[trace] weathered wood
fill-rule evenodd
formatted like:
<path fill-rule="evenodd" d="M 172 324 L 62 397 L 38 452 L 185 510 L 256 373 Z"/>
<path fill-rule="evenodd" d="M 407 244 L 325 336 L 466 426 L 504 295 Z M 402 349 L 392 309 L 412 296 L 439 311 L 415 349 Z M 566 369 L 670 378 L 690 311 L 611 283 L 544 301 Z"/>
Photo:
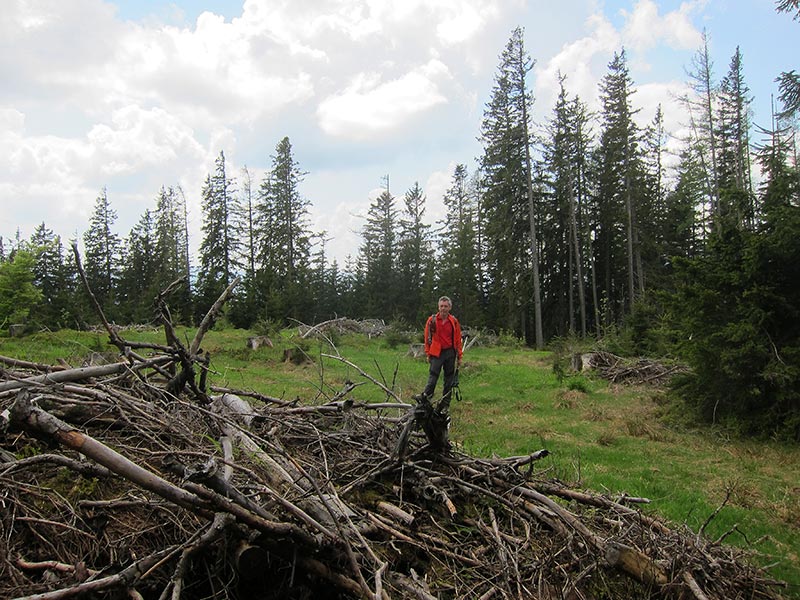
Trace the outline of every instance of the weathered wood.
<path fill-rule="evenodd" d="M 241 279 L 237 276 L 221 294 L 212 306 L 207 312 L 200 324 L 190 345 L 189 352 L 191 357 L 197 357 L 204 336 L 214 323 L 214 321 L 233 290 L 239 283 Z"/>
<path fill-rule="evenodd" d="M 685 571 L 682 575 L 682 579 L 688 586 L 694 596 L 698 600 L 709 600 L 709 599 L 700 587 L 697 582 L 689 571 Z"/>
<path fill-rule="evenodd" d="M 323 353 L 321 356 L 339 361 L 355 369 L 363 376 L 381 389 L 389 396 L 395 399 L 396 401 L 401 402 L 401 400 L 397 394 L 359 367 L 348 360 L 340 356 Z"/>
<path fill-rule="evenodd" d="M 19 557 L 14 563 L 22 569 L 37 571 L 51 570 L 72 575 L 79 581 L 84 581 L 90 576 L 94 577 L 101 573 L 101 571 L 87 569 L 84 564 L 67 564 L 54 560 L 31 562 Z"/>
<path fill-rule="evenodd" d="M 112 474 L 110 470 L 100 465 L 80 462 L 65 456 L 58 454 L 42 454 L 31 457 L 10 461 L 0 460 L 0 474 L 6 474 L 16 469 L 20 469 L 44 463 L 50 463 L 66 467 L 76 473 L 89 478 L 95 477 L 102 478 L 108 477 Z"/>
<path fill-rule="evenodd" d="M 643 583 L 650 585 L 663 586 L 669 582 L 669 578 L 664 570 L 649 557 L 636 549 L 615 541 L 610 541 L 604 545 L 604 558 L 608 564 L 620 569 Z"/>
<path fill-rule="evenodd" d="M 11 421 L 29 430 L 48 437 L 55 442 L 73 450 L 77 451 L 137 485 L 186 508 L 206 513 L 207 505 L 196 496 L 168 482 L 158 475 L 133 462 L 110 448 L 77 430 L 46 412 L 33 406 L 31 400 L 26 393 L 21 392 L 11 410 Z"/>
<path fill-rule="evenodd" d="M 301 334 L 301 338 L 305 339 L 311 335 L 332 325 L 338 323 L 342 323 L 348 320 L 347 318 L 343 317 L 322 322 L 315 325 L 309 328 L 306 332 Z"/>
<path fill-rule="evenodd" d="M 166 556 L 173 552 L 174 548 L 170 547 L 135 562 L 119 572 L 110 576 L 85 582 L 69 587 L 46 593 L 28 595 L 19 597 L 14 600 L 64 600 L 116 588 L 131 588 L 136 581 L 162 560 Z"/>
<path fill-rule="evenodd" d="M 394 519 L 403 523 L 409 526 L 413 524 L 415 520 L 415 516 L 391 503 L 383 501 L 379 501 L 377 504 L 377 508 Z"/>
<path fill-rule="evenodd" d="M 15 368 L 37 370 L 35 371 L 49 372 L 65 370 L 65 367 L 60 365 L 50 365 L 32 362 L 4 356 L 0 355 L 0 363 L 2 363 Z"/>
<path fill-rule="evenodd" d="M 421 343 L 413 343 L 409 345 L 409 349 L 406 355 L 416 358 L 420 358 L 425 357 L 424 345 Z"/>
<path fill-rule="evenodd" d="M 0 383 L 0 392 L 35 386 L 48 385 L 60 383 L 83 381 L 93 378 L 97 378 L 120 373 L 132 368 L 128 362 L 119 362 L 106 365 L 68 369 L 61 370 L 43 375 L 30 377 L 25 379 Z M 155 357 L 137 365 L 135 369 L 141 369 L 157 365 L 163 365 L 173 361 L 170 357 Z"/>
<path fill-rule="evenodd" d="M 264 346 L 271 348 L 273 348 L 273 344 L 271 340 L 268 336 L 253 336 L 247 338 L 247 342 L 246 347 L 252 350 L 256 350 L 261 347 Z"/>
<path fill-rule="evenodd" d="M 264 548 L 242 541 L 235 551 L 235 563 L 238 574 L 245 580 L 249 580 L 258 579 L 263 572 L 265 567 L 268 563 L 269 555 Z"/>
<path fill-rule="evenodd" d="M 25 334 L 26 324 L 11 324 L 8 326 L 9 336 L 13 338 L 16 337 L 21 337 Z"/>
<path fill-rule="evenodd" d="M 234 420 L 246 428 L 250 428 L 252 424 L 255 412 L 252 406 L 237 395 L 230 393 L 226 393 L 221 395 L 212 397 L 212 409 L 222 414 L 228 414 L 232 416 Z"/>

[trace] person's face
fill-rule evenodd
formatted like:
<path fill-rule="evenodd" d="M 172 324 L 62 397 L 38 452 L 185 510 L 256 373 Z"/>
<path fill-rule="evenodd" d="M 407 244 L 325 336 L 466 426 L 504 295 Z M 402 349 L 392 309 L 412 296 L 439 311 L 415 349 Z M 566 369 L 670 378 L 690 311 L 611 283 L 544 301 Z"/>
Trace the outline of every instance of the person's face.
<path fill-rule="evenodd" d="M 449 314 L 451 309 L 451 304 L 446 301 L 439 301 L 438 306 L 438 310 L 439 314 L 442 319 L 446 318 Z"/>

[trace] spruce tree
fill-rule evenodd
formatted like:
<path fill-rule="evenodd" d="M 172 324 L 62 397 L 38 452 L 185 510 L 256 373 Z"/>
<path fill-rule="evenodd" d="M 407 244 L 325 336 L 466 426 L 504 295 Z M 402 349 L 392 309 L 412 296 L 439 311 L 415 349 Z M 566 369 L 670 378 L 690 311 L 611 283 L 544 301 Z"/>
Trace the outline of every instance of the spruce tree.
<path fill-rule="evenodd" d="M 397 267 L 399 275 L 399 288 L 406 291 L 401 295 L 399 310 L 402 317 L 409 323 L 415 323 L 430 311 L 432 284 L 425 276 L 430 272 L 428 265 L 434 260 L 430 227 L 424 220 L 426 209 L 426 197 L 417 181 L 405 194 L 402 211 L 399 218 L 399 229 Z"/>
<path fill-rule="evenodd" d="M 706 197 L 702 209 L 704 237 L 708 237 L 712 231 L 718 229 L 720 217 L 720 205 L 718 145 L 718 117 L 716 113 L 716 103 L 717 87 L 714 81 L 713 66 L 709 51 L 707 33 L 703 31 L 702 45 L 693 58 L 693 70 L 689 73 L 692 95 L 685 96 L 682 101 L 688 111 L 694 144 L 705 175 L 705 187 Z"/>
<path fill-rule="evenodd" d="M 169 188 L 162 188 L 157 199 L 154 215 L 154 240 L 157 259 L 155 275 L 158 293 L 178 279 L 183 279 L 182 286 L 167 299 L 170 306 L 173 319 L 185 323 L 190 323 L 192 312 L 188 230 L 187 223 L 186 204 L 182 189 L 170 186 Z"/>
<path fill-rule="evenodd" d="M 24 246 L 18 246 L 12 255 L 0 264 L 0 326 L 5 328 L 11 325 L 27 324 L 31 308 L 35 306 L 41 301 L 42 295 L 40 291 L 34 284 L 35 277 L 34 270 L 36 262 L 35 253 Z"/>
<path fill-rule="evenodd" d="M 284 137 L 277 145 L 271 168 L 266 174 L 259 190 L 258 217 L 258 233 L 260 244 L 258 285 L 266 291 L 267 299 L 266 314 L 273 318 L 284 319 L 291 318 L 303 320 L 311 316 L 312 302 L 307 289 L 310 281 L 311 241 L 312 234 L 308 222 L 310 202 L 300 193 L 300 186 L 306 174 L 295 159 L 289 137 Z"/>
<path fill-rule="evenodd" d="M 497 326 L 534 339 L 537 346 L 543 344 L 541 326 L 541 296 L 539 288 L 539 244 L 536 233 L 537 207 L 533 192 L 531 153 L 530 107 L 533 99 L 526 83 L 526 77 L 533 64 L 524 48 L 523 29 L 516 28 L 502 53 L 490 100 L 485 110 L 481 128 L 481 138 L 484 148 L 481 163 L 483 197 L 481 203 L 485 216 L 485 233 L 489 304 L 493 309 L 492 321 Z M 529 319 L 533 313 L 532 327 Z"/>
<path fill-rule="evenodd" d="M 596 195 L 597 211 L 595 227 L 595 252 L 604 304 L 604 323 L 610 324 L 620 320 L 632 306 L 637 297 L 644 291 L 644 276 L 641 259 L 639 212 L 646 192 L 640 149 L 640 132 L 633 119 L 635 112 L 630 99 L 634 92 L 628 70 L 625 50 L 615 53 L 609 65 L 609 72 L 601 82 L 602 126 L 597 154 L 597 186 Z"/>
<path fill-rule="evenodd" d="M 395 198 L 387 188 L 371 203 L 362 232 L 363 241 L 359 254 L 359 260 L 363 268 L 363 297 L 366 316 L 388 320 L 399 316 L 398 311 L 400 304 L 397 271 L 397 248 L 399 216 Z"/>
<path fill-rule="evenodd" d="M 235 326 L 243 328 L 250 328 L 256 321 L 264 302 L 263 295 L 259 293 L 259 287 L 257 283 L 258 256 L 260 245 L 257 220 L 258 216 L 258 206 L 257 191 L 253 189 L 253 179 L 250 171 L 246 165 L 240 172 L 240 179 L 241 183 L 239 208 L 240 212 L 235 220 L 236 234 L 240 241 L 239 248 L 240 255 L 237 261 L 241 266 L 243 271 L 242 282 L 239 291 L 230 302 L 229 316 Z"/>
<path fill-rule="evenodd" d="M 139 323 L 149 322 L 154 318 L 153 300 L 160 290 L 157 277 L 159 257 L 156 247 L 152 210 L 147 209 L 129 233 L 124 249 L 124 267 L 122 271 L 119 286 L 122 313 L 128 322 Z"/>
<path fill-rule="evenodd" d="M 116 319 L 116 289 L 120 273 L 119 269 L 121 256 L 121 242 L 117 234 L 112 230 L 117 218 L 117 213 L 112 208 L 107 196 L 107 192 L 104 187 L 100 195 L 96 199 L 94 212 L 90 220 L 89 229 L 84 233 L 83 237 L 85 256 L 83 263 L 87 280 L 98 302 L 109 319 Z"/>
<path fill-rule="evenodd" d="M 235 216 L 237 212 L 237 199 L 235 195 L 234 180 L 227 175 L 224 152 L 221 151 L 215 163 L 215 173 L 207 175 L 202 191 L 203 225 L 202 223 L 203 239 L 200 246 L 200 267 L 197 280 L 198 318 L 206 311 L 235 278 L 238 239 L 232 234 Z"/>
<path fill-rule="evenodd" d="M 55 329 L 75 323 L 75 318 L 79 313 L 78 309 L 81 303 L 75 303 L 75 280 L 72 272 L 65 260 L 64 248 L 60 238 L 42 222 L 34 231 L 28 243 L 37 260 L 33 268 L 34 278 L 33 282 L 42 295 L 41 302 L 31 307 L 31 319 L 36 321 L 40 326 Z"/>
<path fill-rule="evenodd" d="M 794 69 L 790 71 L 781 73 L 778 78 L 780 94 L 780 100 L 783 104 L 784 108 L 781 117 L 791 117 L 800 111 L 800 74 L 796 73 Z M 796 20 L 800 20 L 800 0 L 778 0 L 776 9 L 780 12 L 795 13 L 793 17 Z"/>
<path fill-rule="evenodd" d="M 561 76 L 559 95 L 543 143 L 543 184 L 549 189 L 547 207 L 544 213 L 546 221 L 542 229 L 544 279 L 549 282 L 544 295 L 548 300 L 545 312 L 548 317 L 548 330 L 552 333 L 564 335 L 563 324 L 567 324 L 568 330 L 585 336 L 587 331 L 587 273 L 584 213 L 587 194 L 587 166 L 585 157 L 589 152 L 589 123 L 585 105 L 578 98 L 570 99 Z"/>
<path fill-rule="evenodd" d="M 665 268 L 670 276 L 670 281 L 665 281 L 665 285 L 671 284 L 671 267 L 675 258 L 690 258 L 698 255 L 704 242 L 703 225 L 699 218 L 698 207 L 702 206 L 706 196 L 706 178 L 701 161 L 695 148 L 688 144 L 681 152 L 676 170 L 677 181 L 666 197 L 661 230 L 661 253 L 665 260 Z"/>
<path fill-rule="evenodd" d="M 718 95 L 719 111 L 719 144 L 720 218 L 735 226 L 753 229 L 759 216 L 756 205 L 752 183 L 750 145 L 750 107 L 752 100 L 744 79 L 742 56 L 738 46 L 730 63 L 729 71 L 720 83 Z"/>
<path fill-rule="evenodd" d="M 450 295 L 458 309 L 459 318 L 465 323 L 480 324 L 478 275 L 477 270 L 477 248 L 475 230 L 475 215 L 476 205 L 473 191 L 469 187 L 469 178 L 466 166 L 459 163 L 454 169 L 450 187 L 443 196 L 447 212 L 442 224 L 441 243 L 441 253 L 438 259 L 438 287 L 442 293 Z"/>

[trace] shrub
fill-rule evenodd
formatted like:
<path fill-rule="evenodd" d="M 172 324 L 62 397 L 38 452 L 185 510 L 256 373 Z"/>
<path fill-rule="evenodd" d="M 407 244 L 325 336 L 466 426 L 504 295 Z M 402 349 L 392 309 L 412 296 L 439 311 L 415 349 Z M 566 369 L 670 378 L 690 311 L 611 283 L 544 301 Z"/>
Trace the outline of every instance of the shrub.
<path fill-rule="evenodd" d="M 787 206 L 766 223 L 761 232 L 749 232 L 733 229 L 720 233 L 710 244 L 707 253 L 693 260 L 676 261 L 676 291 L 669 300 L 673 323 L 680 336 L 679 351 L 692 368 L 691 372 L 676 379 L 674 389 L 703 420 L 714 423 L 736 421 L 744 433 L 800 440 L 800 289 L 796 283 L 800 278 L 800 208 Z"/>

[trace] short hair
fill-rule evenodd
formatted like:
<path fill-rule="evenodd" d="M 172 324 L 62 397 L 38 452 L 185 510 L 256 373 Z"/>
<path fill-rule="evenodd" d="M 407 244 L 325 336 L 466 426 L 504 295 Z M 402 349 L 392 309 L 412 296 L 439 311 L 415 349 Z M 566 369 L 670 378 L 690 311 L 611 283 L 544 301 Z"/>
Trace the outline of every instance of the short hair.
<path fill-rule="evenodd" d="M 441 296 L 438 301 L 439 302 L 445 301 L 452 306 L 452 300 L 447 296 Z"/>

